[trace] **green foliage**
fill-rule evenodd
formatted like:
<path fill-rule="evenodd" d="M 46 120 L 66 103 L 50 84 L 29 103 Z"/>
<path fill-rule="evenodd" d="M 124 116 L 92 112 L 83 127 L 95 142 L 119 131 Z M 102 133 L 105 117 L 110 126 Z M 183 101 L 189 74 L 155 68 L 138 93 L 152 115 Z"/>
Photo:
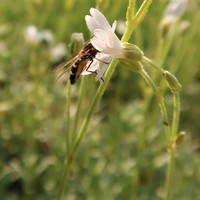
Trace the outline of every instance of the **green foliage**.
<path fill-rule="evenodd" d="M 12 1 L 0 0 L 0 150 L 1 154 L 0 163 L 0 199 L 4 200 L 29 199 L 55 199 L 58 193 L 64 163 L 66 142 L 66 130 L 68 126 L 65 117 L 67 88 L 65 80 L 55 81 L 56 75 L 52 71 L 64 58 L 68 58 L 70 39 L 73 32 L 82 32 L 88 41 L 90 35 L 85 23 L 84 16 L 89 13 L 89 7 L 95 7 L 95 1 L 73 0 L 32 0 L 28 1 L 18 0 L 16 4 Z M 157 102 L 153 97 L 152 90 L 139 75 L 129 71 L 119 64 L 114 74 L 95 114 L 75 158 L 66 188 L 65 199 L 84 199 L 88 200 L 97 199 L 108 199 L 125 200 L 134 199 L 147 200 L 162 199 L 163 195 L 168 156 L 165 137 Z M 146 55 L 164 68 L 175 74 L 182 86 L 181 91 L 181 112 L 179 129 L 186 131 L 185 141 L 177 148 L 176 163 L 173 184 L 172 199 L 197 199 L 200 195 L 199 189 L 200 181 L 199 164 L 199 140 L 200 91 L 199 52 L 197 47 L 200 42 L 200 31 L 198 27 L 200 19 L 199 10 L 200 6 L 197 0 L 189 1 L 187 12 L 172 26 L 162 21 L 167 2 L 163 0 L 153 2 L 144 20 L 133 34 L 130 41 L 140 47 Z M 108 1 L 99 1 L 99 6 L 111 22 L 115 20 L 121 20 L 123 27 L 128 1 L 106 0 Z M 94 74 L 86 78 L 80 117 L 81 123 L 99 84 L 94 81 Z M 163 76 L 149 68 L 148 72 L 153 76 L 165 95 L 166 104 L 171 108 L 172 102 L 172 97 Z M 77 105 L 80 83 L 79 79 L 76 85 L 71 87 L 71 118 L 70 125 L 72 126 Z M 32 25 L 40 33 L 40 37 L 35 40 L 25 37 L 25 30 Z M 61 53 L 56 58 L 53 53 L 58 44 L 63 44 Z M 122 33 L 119 28 L 117 34 L 121 37 Z M 136 1 L 138 8 L 142 1 Z"/>

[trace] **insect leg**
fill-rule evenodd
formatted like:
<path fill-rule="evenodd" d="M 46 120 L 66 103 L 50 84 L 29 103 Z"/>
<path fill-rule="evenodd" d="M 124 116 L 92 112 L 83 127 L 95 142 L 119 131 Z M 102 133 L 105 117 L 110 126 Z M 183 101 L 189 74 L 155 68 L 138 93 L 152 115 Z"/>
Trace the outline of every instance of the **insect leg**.
<path fill-rule="evenodd" d="M 93 58 L 91 58 L 91 61 L 87 67 L 86 70 L 86 71 L 90 72 L 88 70 L 93 62 Z"/>
<path fill-rule="evenodd" d="M 95 57 L 94 59 L 95 59 L 105 64 L 109 64 L 111 62 L 107 62 L 103 60 L 99 59 Z"/>

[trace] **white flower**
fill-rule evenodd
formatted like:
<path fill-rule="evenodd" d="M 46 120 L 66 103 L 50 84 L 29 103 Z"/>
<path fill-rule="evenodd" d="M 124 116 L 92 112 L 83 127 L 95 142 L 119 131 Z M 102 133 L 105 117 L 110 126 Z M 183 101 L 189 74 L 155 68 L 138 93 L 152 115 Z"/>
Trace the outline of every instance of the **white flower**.
<path fill-rule="evenodd" d="M 143 53 L 137 46 L 127 43 L 122 43 L 119 39 L 115 33 L 116 25 L 117 27 L 117 23 L 116 21 L 112 24 L 112 28 L 110 25 L 104 15 L 99 11 L 97 9 L 91 8 L 90 11 L 91 16 L 87 15 L 86 16 L 85 18 L 88 28 L 92 34 L 93 35 L 90 41 L 91 43 L 100 53 L 97 53 L 97 55 L 88 70 L 82 72 L 82 75 L 86 75 L 92 73 L 96 73 L 97 75 L 95 79 L 100 81 L 103 80 L 103 75 L 107 69 L 108 65 L 113 58 L 116 58 L 122 61 L 127 61 L 123 63 L 127 63 L 131 60 L 132 61 L 138 62 L 142 59 L 143 55 Z"/>
<path fill-rule="evenodd" d="M 103 80 L 103 78 L 102 78 L 104 74 L 108 67 L 108 65 L 112 59 L 109 55 L 102 53 L 98 53 L 94 60 L 93 61 L 91 65 L 91 62 L 88 62 L 86 67 L 81 74 L 82 75 L 88 75 L 94 73 L 96 73 L 97 74 L 95 78 L 96 81 L 98 81 L 102 82 Z"/>
<path fill-rule="evenodd" d="M 93 61 L 91 65 L 90 66 L 90 62 L 88 62 L 89 69 L 83 71 L 81 75 L 87 75 L 92 73 L 96 73 L 97 75 L 95 79 L 97 80 L 95 81 L 103 81 L 103 76 L 108 67 L 108 65 L 114 57 L 115 58 L 120 58 L 124 57 L 123 45 L 122 44 L 118 37 L 116 36 L 115 31 L 117 25 L 117 21 L 114 21 L 114 22 L 111 27 L 104 15 L 101 12 L 94 8 L 91 8 L 90 11 L 91 16 L 88 15 L 87 14 L 85 18 L 88 28 L 92 34 L 93 35 L 90 41 L 93 46 L 99 51 Z"/>
<path fill-rule="evenodd" d="M 36 27 L 32 25 L 28 26 L 27 26 L 24 31 L 24 36 L 26 40 L 29 44 L 37 44 L 42 42 L 46 42 L 48 44 L 52 44 L 54 40 L 54 37 L 51 31 L 48 30 L 38 31 L 37 27 Z"/>
<path fill-rule="evenodd" d="M 24 36 L 27 42 L 33 44 L 38 43 L 39 39 L 38 38 L 38 30 L 35 26 L 31 25 L 29 26 L 27 26 L 24 31 Z"/>
<path fill-rule="evenodd" d="M 104 15 L 99 11 L 97 9 L 91 8 L 90 11 L 91 16 L 87 15 L 86 16 L 85 18 L 88 28 L 93 35 L 92 39 L 91 37 L 91 42 L 94 47 L 99 51 L 106 54 L 110 55 L 110 57 L 115 58 L 120 58 L 124 57 L 123 45 L 119 39 L 116 35 L 114 31 L 115 31 L 117 24 L 116 20 L 112 25 L 112 28 L 110 25 Z"/>

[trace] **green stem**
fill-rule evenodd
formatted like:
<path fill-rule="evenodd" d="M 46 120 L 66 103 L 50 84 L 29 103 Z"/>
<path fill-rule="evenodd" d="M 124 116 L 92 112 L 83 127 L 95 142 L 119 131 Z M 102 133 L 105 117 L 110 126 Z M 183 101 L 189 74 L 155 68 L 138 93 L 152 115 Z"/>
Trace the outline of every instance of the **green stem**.
<path fill-rule="evenodd" d="M 124 34 L 121 40 L 123 42 L 127 42 L 130 37 L 132 33 L 136 28 L 142 21 L 148 11 L 148 9 L 152 2 L 152 0 L 144 0 L 142 4 L 135 15 L 134 16 L 135 6 L 135 0 L 129 0 L 129 4 L 126 15 L 127 19 L 127 22 L 128 26 L 126 32 L 126 34 Z"/>
<path fill-rule="evenodd" d="M 155 69 L 162 74 L 164 73 L 162 72 L 164 72 L 162 68 L 157 65 L 151 60 L 148 58 L 144 56 L 143 57 L 142 63 L 145 64 L 149 65 Z"/>
<path fill-rule="evenodd" d="M 180 96 L 178 92 L 176 92 L 176 94 L 175 92 L 173 96 L 174 98 L 174 110 L 173 115 L 172 130 L 172 139 L 175 140 L 177 135 L 178 126 L 179 122 L 180 108 Z"/>
<path fill-rule="evenodd" d="M 173 176 L 174 172 L 175 162 L 176 142 L 176 138 L 179 121 L 180 107 L 180 97 L 178 92 L 172 94 L 174 94 L 174 110 L 173 115 L 172 130 L 172 134 L 168 144 L 169 154 L 170 152 L 170 158 L 167 171 L 166 185 L 165 192 L 165 200 L 169 200 L 170 198 L 171 191 L 172 185 Z"/>
<path fill-rule="evenodd" d="M 71 85 L 69 79 L 67 82 L 67 92 L 66 107 L 66 150 L 67 154 L 69 154 L 70 144 L 71 137 L 70 136 L 70 113 L 71 97 Z"/>
<path fill-rule="evenodd" d="M 161 93 L 155 85 L 151 78 L 150 77 L 144 69 L 142 69 L 140 73 L 142 76 L 146 81 L 153 89 L 155 93 L 155 95 L 158 101 L 160 107 L 161 113 L 163 120 L 164 127 L 167 139 L 169 139 L 171 134 L 171 130 L 170 129 L 168 116 L 166 107 L 164 101 L 163 97 Z"/>
<path fill-rule="evenodd" d="M 168 200 L 170 199 L 170 198 L 172 183 L 173 173 L 174 175 L 173 171 L 174 173 L 175 157 L 175 145 L 173 149 L 172 147 L 170 150 L 170 158 L 167 171 L 166 185 L 165 192 L 165 198 L 163 199 Z"/>
<path fill-rule="evenodd" d="M 74 154 L 73 154 L 69 155 L 69 156 L 65 162 L 65 168 L 64 173 L 62 177 L 62 180 L 60 188 L 58 195 L 58 200 L 62 200 L 64 195 L 65 188 L 66 182 L 68 179 L 69 174 L 71 166 L 73 162 L 74 158 Z"/>
<path fill-rule="evenodd" d="M 77 108 L 74 120 L 73 128 L 71 137 L 71 141 L 70 143 L 71 147 L 73 146 L 77 136 L 77 130 L 79 122 L 80 116 L 81 107 L 84 95 L 86 84 L 86 80 L 84 76 L 83 76 L 81 80 L 81 82 L 79 92 L 79 96 L 77 104 Z"/>
<path fill-rule="evenodd" d="M 134 26 L 134 29 L 142 22 L 146 14 L 147 13 L 150 6 L 152 2 L 152 0 L 144 0 L 142 4 L 135 15 L 133 19 L 135 22 L 136 20 L 136 26 Z"/>

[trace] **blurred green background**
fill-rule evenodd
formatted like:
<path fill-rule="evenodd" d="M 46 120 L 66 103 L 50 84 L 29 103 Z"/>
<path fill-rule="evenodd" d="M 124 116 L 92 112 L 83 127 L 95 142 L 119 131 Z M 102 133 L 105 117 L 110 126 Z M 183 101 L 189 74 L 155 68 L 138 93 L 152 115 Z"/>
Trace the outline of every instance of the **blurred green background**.
<path fill-rule="evenodd" d="M 102 1 L 86 0 L 20 0 L 16 1 L 6 0 L 0 0 L 0 7 L 0 166 L 0 200 L 31 199 L 55 199 L 59 188 L 59 181 L 62 174 L 65 151 L 65 114 L 67 87 L 65 82 L 55 81 L 56 75 L 52 71 L 60 61 L 68 56 L 70 40 L 72 32 L 83 32 L 85 40 L 89 39 L 90 34 L 86 26 L 84 16 L 89 13 L 89 9 L 98 3 L 99 7 L 111 23 L 115 20 L 119 21 L 117 33 L 120 38 L 123 31 L 128 0 L 119 1 L 113 0 Z M 166 141 L 157 102 L 152 99 L 152 91 L 140 76 L 127 70 L 122 66 L 118 66 L 94 116 L 86 136 L 78 151 L 66 189 L 65 199 L 74 200 L 106 200 L 130 200 L 134 199 L 147 200 L 162 199 L 168 159 L 168 154 L 166 148 Z M 199 25 L 200 17 L 200 0 L 194 0 L 188 1 L 187 8 L 173 27 L 173 31 L 169 32 L 170 23 L 163 23 L 168 0 L 155 0 L 143 22 L 134 33 L 130 41 L 138 46 L 144 51 L 145 55 L 166 68 L 176 75 L 182 85 L 181 98 L 181 113 L 179 130 L 187 133 L 183 144 L 178 146 L 173 184 L 173 194 L 172 198 L 177 200 L 200 199 L 200 136 L 200 125 L 199 121 L 200 111 L 200 59 L 199 55 L 200 33 Z M 86 78 L 88 86 L 85 90 L 82 119 L 99 84 L 94 81 L 94 74 Z M 72 89 L 72 103 L 71 108 L 72 116 L 76 109 L 80 79 Z M 172 97 L 168 89 L 164 87 L 166 105 L 171 113 Z M 148 70 L 152 76 L 156 76 L 158 81 L 162 76 Z M 137 7 L 141 4 L 142 0 L 137 0 Z M 164 83 L 157 81 L 158 86 Z"/>

